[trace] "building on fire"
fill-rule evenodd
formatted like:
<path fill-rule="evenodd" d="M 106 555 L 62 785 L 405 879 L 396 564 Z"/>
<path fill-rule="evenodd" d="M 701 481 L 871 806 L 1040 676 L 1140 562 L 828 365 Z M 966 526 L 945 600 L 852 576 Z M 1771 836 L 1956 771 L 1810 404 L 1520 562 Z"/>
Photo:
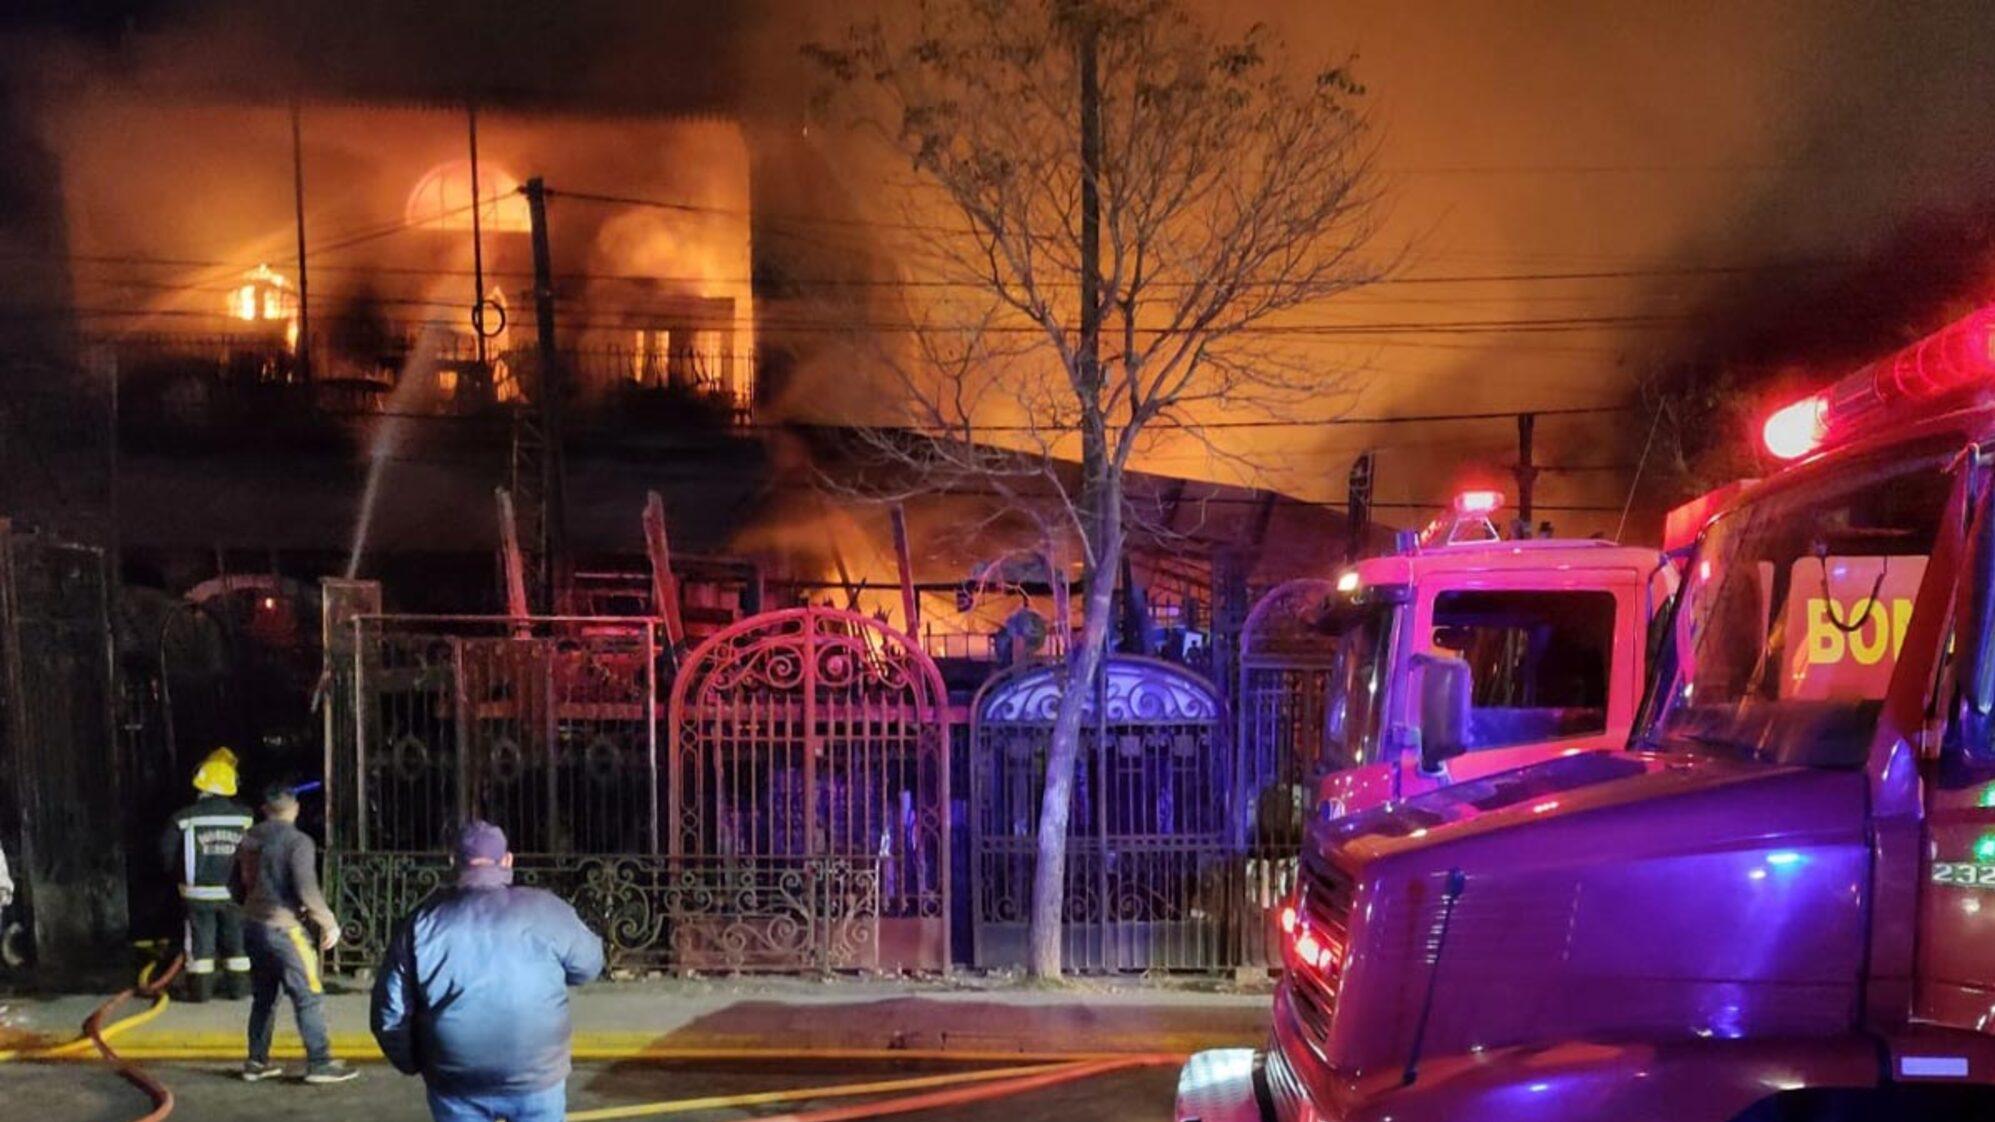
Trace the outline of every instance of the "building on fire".
<path fill-rule="evenodd" d="M 779 888 L 807 873 L 810 945 L 767 946 L 781 916 L 682 915 L 622 950 L 636 964 L 747 969 L 1005 962 L 1012 946 L 1023 821 L 998 821 L 1033 782 L 1032 721 L 977 701 L 1033 695 L 1035 664 L 1064 650 L 1060 595 L 1042 548 L 975 493 L 919 495 L 895 512 L 855 500 L 836 481 L 855 469 L 833 427 L 786 425 L 780 385 L 799 360 L 792 311 L 765 325 L 761 309 L 809 302 L 756 215 L 751 139 L 718 115 L 596 115 L 427 104 L 104 97 L 69 98 L 43 122 L 56 164 L 76 377 L 107 388 L 110 601 L 98 613 L 118 633 L 117 714 L 129 850 L 141 854 L 193 761 L 220 742 L 236 746 L 252 779 L 321 775 L 335 879 L 361 932 L 399 886 L 375 855 L 427 848 L 452 817 L 474 810 L 510 818 L 527 868 L 551 886 L 577 888 L 594 861 L 675 862 L 724 883 Z M 1249 898 L 1242 847 L 1256 791 L 1236 768 L 1229 706 L 1248 609 L 1283 581 L 1324 576 L 1353 543 L 1342 513 L 1261 490 L 1139 475 L 1129 485 L 1143 523 L 1119 583 L 1119 699 L 1122 785 L 1094 781 L 1108 835 L 1137 839 L 1099 875 L 1158 894 L 1144 952 L 1110 950 L 1134 936 L 1103 923 L 1084 959 L 1099 967 L 1213 968 L 1258 957 L 1258 914 L 1228 916 L 1218 900 Z M 566 514 L 562 613 L 598 622 L 492 624 L 514 610 L 497 488 L 521 491 L 522 420 L 539 418 L 543 347 L 529 183 L 542 185 Z M 700 652 L 782 648 L 805 634 L 860 661 L 813 664 L 809 679 L 849 724 L 780 731 L 772 714 L 674 723 L 669 713 L 705 705 L 780 705 L 781 676 L 719 690 Z M 168 902 L 135 887 L 132 924 L 156 925 Z M 707 790 L 690 777 L 725 773 L 754 792 Z M 805 742 L 855 772 L 793 757 Z M 902 670 L 848 680 L 837 675 L 886 661 Z M 616 904 L 671 912 L 674 901 L 647 897 Z M 709 752 L 712 766 L 681 767 L 681 752 Z M 844 827 L 808 821 L 844 807 Z"/>

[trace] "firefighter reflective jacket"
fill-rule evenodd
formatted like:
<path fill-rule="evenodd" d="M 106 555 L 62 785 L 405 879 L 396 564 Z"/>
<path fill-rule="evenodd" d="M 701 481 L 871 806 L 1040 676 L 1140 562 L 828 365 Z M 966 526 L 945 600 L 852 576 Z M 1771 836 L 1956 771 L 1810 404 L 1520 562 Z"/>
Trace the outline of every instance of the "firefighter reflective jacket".
<path fill-rule="evenodd" d="M 162 836 L 161 851 L 165 866 L 176 878 L 183 899 L 224 902 L 230 901 L 229 880 L 238 844 L 255 821 L 250 810 L 234 800 L 209 794 L 173 815 Z"/>

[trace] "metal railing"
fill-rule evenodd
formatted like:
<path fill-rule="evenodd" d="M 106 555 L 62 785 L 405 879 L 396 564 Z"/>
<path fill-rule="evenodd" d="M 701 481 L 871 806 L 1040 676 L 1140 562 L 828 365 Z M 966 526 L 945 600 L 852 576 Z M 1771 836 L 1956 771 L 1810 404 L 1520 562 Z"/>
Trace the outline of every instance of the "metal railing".
<path fill-rule="evenodd" d="M 474 339 L 456 334 L 419 340 L 415 334 L 389 335 L 366 355 L 316 339 L 310 345 L 310 380 L 295 348 L 270 332 L 139 332 L 95 340 L 97 349 L 115 360 L 126 419 L 185 425 L 218 420 L 244 408 L 337 416 L 401 413 L 465 417 L 504 411 L 532 396 L 537 358 L 531 348 L 492 349 L 481 366 Z M 560 353 L 577 423 L 667 417 L 682 421 L 695 417 L 721 422 L 746 420 L 753 405 L 755 358 L 748 348 L 717 348 L 661 354 L 612 343 L 565 346 Z M 403 393 L 403 379 L 420 368 L 431 382 Z"/>

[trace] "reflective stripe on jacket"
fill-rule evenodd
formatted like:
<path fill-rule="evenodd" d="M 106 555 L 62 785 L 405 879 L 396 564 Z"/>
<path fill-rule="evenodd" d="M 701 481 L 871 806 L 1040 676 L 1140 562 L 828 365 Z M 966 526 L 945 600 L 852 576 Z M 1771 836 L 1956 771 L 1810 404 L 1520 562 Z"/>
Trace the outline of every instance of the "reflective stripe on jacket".
<path fill-rule="evenodd" d="M 228 886 L 236 850 L 255 819 L 245 806 L 222 796 L 207 795 L 172 815 L 160 842 L 164 866 L 175 876 L 182 898 L 213 901 L 229 901 Z"/>

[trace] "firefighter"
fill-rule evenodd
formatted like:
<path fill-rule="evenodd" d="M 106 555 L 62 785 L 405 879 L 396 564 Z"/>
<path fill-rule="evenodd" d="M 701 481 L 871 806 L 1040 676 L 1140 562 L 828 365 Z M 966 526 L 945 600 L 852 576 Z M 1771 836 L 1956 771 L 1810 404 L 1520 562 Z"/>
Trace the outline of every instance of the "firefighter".
<path fill-rule="evenodd" d="M 242 911 L 230 897 L 229 880 L 238 846 L 255 821 L 251 811 L 233 798 L 238 788 L 237 757 L 226 747 L 213 750 L 198 766 L 192 784 L 202 794 L 195 802 L 172 815 L 160 843 L 166 867 L 176 879 L 185 914 L 185 946 L 188 1001 L 205 1002 L 214 992 L 218 950 L 223 973 L 222 996 L 233 1000 L 248 996 L 250 963 L 245 950 Z"/>

